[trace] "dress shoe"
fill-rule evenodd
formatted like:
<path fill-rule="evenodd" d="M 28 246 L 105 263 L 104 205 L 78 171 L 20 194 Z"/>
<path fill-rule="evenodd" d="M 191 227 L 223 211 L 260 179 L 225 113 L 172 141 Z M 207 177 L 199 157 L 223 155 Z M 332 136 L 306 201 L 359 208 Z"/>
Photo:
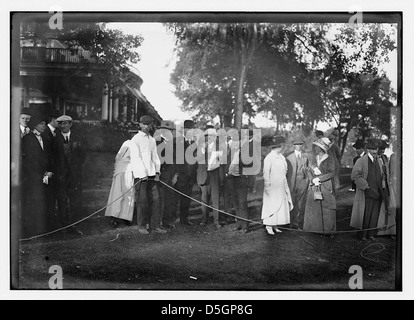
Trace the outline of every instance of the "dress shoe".
<path fill-rule="evenodd" d="M 205 225 L 206 227 L 206 223 L 202 222 L 201 221 L 200 226 L 204 227 Z"/>
<path fill-rule="evenodd" d="M 275 235 L 274 231 L 272 227 L 266 227 L 266 230 L 269 235 Z"/>
<path fill-rule="evenodd" d="M 160 228 L 157 228 L 152 231 L 155 233 L 164 234 L 168 232 L 164 229 Z"/>
<path fill-rule="evenodd" d="M 215 224 L 215 228 L 217 229 L 221 229 L 223 227 L 219 224 Z"/>
<path fill-rule="evenodd" d="M 149 234 L 148 230 L 147 230 L 144 228 L 138 228 L 138 232 L 143 235 L 148 235 Z"/>
<path fill-rule="evenodd" d="M 278 233 L 282 233 L 282 231 L 280 229 L 276 228 L 274 228 L 275 232 Z"/>

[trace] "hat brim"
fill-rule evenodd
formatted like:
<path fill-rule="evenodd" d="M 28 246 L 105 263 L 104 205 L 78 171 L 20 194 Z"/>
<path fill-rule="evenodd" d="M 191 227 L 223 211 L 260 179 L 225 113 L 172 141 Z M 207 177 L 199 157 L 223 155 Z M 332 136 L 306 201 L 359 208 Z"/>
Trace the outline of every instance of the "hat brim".
<path fill-rule="evenodd" d="M 319 143 L 320 142 L 313 142 L 313 145 L 315 145 L 319 147 L 326 152 L 328 152 L 328 148 L 324 145 Z"/>

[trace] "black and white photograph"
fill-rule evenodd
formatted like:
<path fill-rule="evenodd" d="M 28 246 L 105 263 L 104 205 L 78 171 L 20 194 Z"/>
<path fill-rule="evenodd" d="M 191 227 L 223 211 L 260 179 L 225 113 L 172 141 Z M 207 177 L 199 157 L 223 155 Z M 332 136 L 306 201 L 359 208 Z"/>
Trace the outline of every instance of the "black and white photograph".
<path fill-rule="evenodd" d="M 212 298 L 267 293 L 354 293 L 403 293 L 403 252 L 411 245 L 402 239 L 409 209 L 403 211 L 403 145 L 403 119 L 408 105 L 403 103 L 403 37 L 405 17 L 402 10 L 376 10 L 355 4 L 332 10 L 297 8 L 293 10 L 229 8 L 222 11 L 210 7 L 185 10 L 140 10 L 139 5 L 115 9 L 67 9 L 57 2 L 49 7 L 10 10 L 9 145 L 9 200 L 8 215 L 9 289 L 13 294 L 37 292 L 98 292 L 150 294 L 179 292 L 192 299 L 199 294 L 218 293 Z M 239 311 L 211 306 L 205 313 Z M 172 315 L 179 311 L 169 306 L 159 312 Z"/>

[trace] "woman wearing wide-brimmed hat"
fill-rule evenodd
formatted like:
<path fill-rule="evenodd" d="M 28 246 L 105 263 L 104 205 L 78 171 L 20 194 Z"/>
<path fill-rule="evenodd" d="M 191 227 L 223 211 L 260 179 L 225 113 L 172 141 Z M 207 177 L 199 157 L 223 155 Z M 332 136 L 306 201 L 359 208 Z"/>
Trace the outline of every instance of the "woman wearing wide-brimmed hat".
<path fill-rule="evenodd" d="M 310 183 L 308 190 L 305 209 L 304 226 L 303 230 L 315 232 L 323 234 L 330 234 L 336 230 L 336 204 L 334 183 L 335 169 L 335 163 L 333 157 L 328 154 L 329 146 L 330 142 L 328 138 L 322 138 L 313 142 L 314 148 L 314 154 L 309 167 L 308 172 Z"/>
<path fill-rule="evenodd" d="M 293 207 L 290 191 L 286 176 L 288 167 L 284 156 L 281 153 L 286 140 L 281 136 L 275 136 L 272 140 L 272 150 L 264 159 L 263 173 L 264 183 L 262 215 L 263 223 L 266 227 L 266 231 L 271 235 L 274 235 L 274 231 L 281 232 L 276 226 L 285 225 L 290 223 L 290 212 Z"/>

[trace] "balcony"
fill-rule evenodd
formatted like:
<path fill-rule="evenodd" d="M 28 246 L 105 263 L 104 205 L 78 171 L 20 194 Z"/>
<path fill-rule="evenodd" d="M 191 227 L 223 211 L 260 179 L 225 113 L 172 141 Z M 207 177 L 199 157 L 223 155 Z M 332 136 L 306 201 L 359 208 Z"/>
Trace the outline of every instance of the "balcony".
<path fill-rule="evenodd" d="M 67 64 L 92 63 L 96 63 L 96 58 L 91 56 L 91 52 L 80 49 L 76 49 L 36 47 L 21 47 L 21 63 L 36 63 Z"/>

